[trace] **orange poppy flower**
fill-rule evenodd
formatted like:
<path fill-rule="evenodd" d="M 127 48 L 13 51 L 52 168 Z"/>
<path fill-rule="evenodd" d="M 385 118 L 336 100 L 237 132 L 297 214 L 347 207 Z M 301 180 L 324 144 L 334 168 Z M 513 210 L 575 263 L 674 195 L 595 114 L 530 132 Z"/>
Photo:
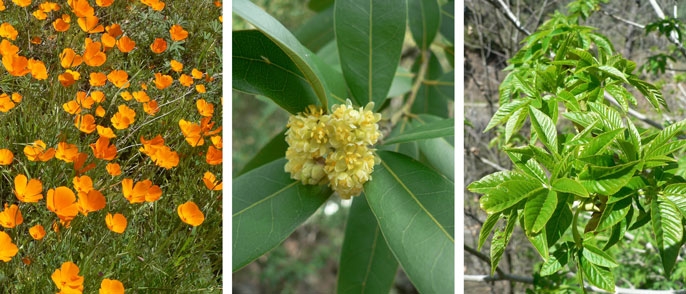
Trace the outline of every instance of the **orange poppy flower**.
<path fill-rule="evenodd" d="M 90 34 L 104 32 L 104 26 L 102 25 L 98 25 L 99 21 L 98 17 L 94 15 L 85 17 L 80 17 L 76 20 L 82 30 Z"/>
<path fill-rule="evenodd" d="M 68 71 L 64 73 L 59 75 L 58 74 L 58 79 L 61 84 L 65 87 L 68 87 L 72 85 L 76 82 L 77 79 L 73 76 L 71 71 Z"/>
<path fill-rule="evenodd" d="M 114 47 L 116 44 L 116 39 L 108 33 L 104 33 L 101 37 L 101 41 L 103 45 L 105 51 L 110 49 Z"/>
<path fill-rule="evenodd" d="M 144 111 L 150 115 L 154 115 L 161 109 L 158 107 L 158 103 L 154 100 L 150 100 L 150 101 L 143 104 Z"/>
<path fill-rule="evenodd" d="M 89 82 L 91 86 L 95 87 L 104 86 L 107 80 L 107 76 L 103 73 L 93 72 L 94 73 L 90 73 L 90 77 Z"/>
<path fill-rule="evenodd" d="M 125 91 L 120 94 L 123 100 L 128 101 L 134 98 L 133 97 L 128 91 L 127 91 Z"/>
<path fill-rule="evenodd" d="M 65 142 L 60 142 L 57 146 L 55 157 L 60 160 L 70 163 L 74 161 L 76 157 L 79 153 L 77 146 L 73 144 L 69 144 Z"/>
<path fill-rule="evenodd" d="M 118 48 L 122 53 L 126 53 L 132 51 L 135 47 L 136 43 L 127 36 L 124 36 L 119 39 L 116 44 Z"/>
<path fill-rule="evenodd" d="M 197 86 L 196 84 L 196 88 L 195 86 L 197 92 L 200 93 L 206 93 L 206 89 L 204 85 L 200 84 L 198 84 Z"/>
<path fill-rule="evenodd" d="M 71 262 L 64 262 L 59 270 L 57 268 L 51 276 L 51 278 L 61 292 L 65 294 L 70 293 L 83 293 L 83 285 L 84 277 L 78 275 L 79 269 L 77 265 Z"/>
<path fill-rule="evenodd" d="M 165 3 L 159 0 L 141 0 L 142 3 L 152 8 L 153 10 L 158 11 L 162 10 L 165 6 Z"/>
<path fill-rule="evenodd" d="M 8 149 L 0 149 L 0 165 L 8 165 L 12 163 L 14 156 L 12 152 Z"/>
<path fill-rule="evenodd" d="M 4 262 L 8 262 L 16 255 L 18 251 L 18 247 L 14 244 L 10 241 L 12 241 L 10 236 L 6 233 L 4 231 L 0 231 L 0 259 Z"/>
<path fill-rule="evenodd" d="M 198 99 L 196 102 L 196 106 L 201 116 L 207 117 L 211 117 L 213 115 L 214 111 L 214 105 L 211 103 L 206 102 L 204 99 Z"/>
<path fill-rule="evenodd" d="M 217 180 L 215 176 L 215 175 L 208 171 L 204 173 L 203 179 L 202 179 L 204 183 L 209 190 L 219 191 L 223 189 L 223 183 L 218 181 Z"/>
<path fill-rule="evenodd" d="M 15 177 L 14 182 L 15 187 L 13 191 L 18 200 L 22 202 L 29 203 L 33 203 L 37 202 L 41 199 L 43 199 L 42 190 L 43 189 L 41 181 L 36 179 L 32 179 L 29 181 L 25 175 L 20 174 Z"/>
<path fill-rule="evenodd" d="M 43 80 L 47 79 L 47 70 L 44 63 L 42 61 L 31 59 L 30 60 L 29 58 L 27 67 L 33 77 L 34 78 L 38 80 Z"/>
<path fill-rule="evenodd" d="M 163 52 L 167 49 L 167 43 L 164 39 L 160 38 L 156 38 L 152 44 L 150 46 L 151 50 L 155 53 L 159 54 Z"/>
<path fill-rule="evenodd" d="M 208 151 L 206 155 L 206 162 L 211 165 L 217 165 L 222 163 L 222 151 L 221 149 L 217 149 L 213 146 L 211 144 L 208 149 Z"/>
<path fill-rule="evenodd" d="M 113 4 L 114 0 L 96 0 L 96 4 L 101 7 L 107 7 Z"/>
<path fill-rule="evenodd" d="M 73 100 L 71 100 L 63 104 L 63 108 L 67 113 L 74 114 L 81 113 L 82 111 L 81 105 L 77 102 Z"/>
<path fill-rule="evenodd" d="M 105 99 L 105 94 L 101 91 L 93 91 L 90 96 L 95 103 L 102 103 Z"/>
<path fill-rule="evenodd" d="M 29 73 L 30 71 L 28 67 L 28 58 L 14 54 L 12 55 L 4 55 L 2 59 L 2 63 L 5 68 L 11 75 L 16 76 L 23 76 Z"/>
<path fill-rule="evenodd" d="M 183 86 L 190 87 L 194 82 L 192 77 L 185 74 L 183 74 L 179 77 L 179 81 Z"/>
<path fill-rule="evenodd" d="M 12 0 L 12 2 L 21 7 L 26 7 L 30 5 L 32 1 L 30 0 Z"/>
<path fill-rule="evenodd" d="M 170 169 L 178 165 L 179 161 L 179 157 L 177 152 L 172 150 L 167 146 L 163 146 L 156 152 L 154 157 L 151 157 L 155 163 L 157 165 L 166 169 Z"/>
<path fill-rule="evenodd" d="M 148 156 L 153 157 L 158 150 L 164 146 L 164 140 L 161 135 L 157 135 L 157 136 L 149 140 L 146 140 L 142 135 L 140 139 L 143 146 L 143 147 L 139 148 L 139 150 Z"/>
<path fill-rule="evenodd" d="M 123 34 L 123 32 L 119 24 L 114 24 L 110 25 L 105 27 L 107 28 L 105 28 L 108 34 L 114 38 L 117 38 Z"/>
<path fill-rule="evenodd" d="M 57 215 L 63 223 L 71 221 L 78 213 L 78 203 L 76 203 L 76 196 L 72 190 L 65 186 L 61 186 L 54 189 L 49 189 L 47 193 L 47 197 L 46 204 L 48 209 L 53 212 L 57 214 Z"/>
<path fill-rule="evenodd" d="M 47 17 L 48 16 L 44 11 L 40 10 L 37 10 L 32 13 L 32 14 L 36 19 L 41 20 L 45 20 Z"/>
<path fill-rule="evenodd" d="M 183 69 L 183 64 L 175 60 L 171 60 L 170 62 L 170 66 L 173 71 L 177 72 L 181 72 Z"/>
<path fill-rule="evenodd" d="M 87 193 L 93 190 L 93 183 L 92 179 L 88 176 L 86 175 L 82 175 L 84 176 L 78 176 L 74 177 L 72 182 L 75 190 L 79 193 Z"/>
<path fill-rule="evenodd" d="M 2 0 L 0 0 L 0 11 L 4 11 L 6 8 Z"/>
<path fill-rule="evenodd" d="M 30 161 L 47 161 L 53 158 L 55 154 L 55 149 L 53 148 L 46 149 L 46 144 L 41 140 L 36 140 L 31 144 L 24 147 L 24 153 Z"/>
<path fill-rule="evenodd" d="M 72 0 L 68 1 L 68 3 L 72 8 L 77 17 L 84 17 L 93 16 L 95 12 L 94 11 L 93 7 L 89 4 L 88 0 Z"/>
<path fill-rule="evenodd" d="M 204 222 L 204 216 L 202 212 L 194 202 L 189 201 L 185 203 L 178 206 L 177 211 L 180 218 L 183 222 L 192 226 L 198 226 Z"/>
<path fill-rule="evenodd" d="M 140 86 L 142 89 L 147 91 L 148 89 L 147 84 L 143 82 L 142 83 L 141 81 Z"/>
<path fill-rule="evenodd" d="M 74 169 L 76 173 L 76 175 L 82 174 L 88 171 L 96 166 L 94 163 L 88 164 L 88 165 L 84 167 L 84 165 L 87 159 L 88 159 L 88 155 L 85 153 L 79 153 L 74 160 Z"/>
<path fill-rule="evenodd" d="M 210 122 L 212 118 L 208 117 L 203 117 L 201 120 L 201 128 L 203 136 L 210 136 L 221 132 L 222 128 L 223 127 L 220 127 L 214 130 L 211 130 L 215 123 L 216 122 Z"/>
<path fill-rule="evenodd" d="M 0 43 L 0 56 L 11 55 L 17 54 L 19 50 L 19 48 L 11 43 L 11 42 L 5 39 L 3 39 Z"/>
<path fill-rule="evenodd" d="M 41 240 L 46 234 L 46 233 L 42 225 L 38 224 L 29 229 L 29 232 L 33 239 L 37 240 Z"/>
<path fill-rule="evenodd" d="M 86 48 L 83 57 L 84 62 L 89 66 L 96 67 L 100 66 L 105 63 L 107 58 L 105 53 L 101 51 L 101 42 L 87 42 Z"/>
<path fill-rule="evenodd" d="M 194 79 L 201 79 L 203 76 L 203 72 L 200 71 L 195 68 L 193 68 L 191 72 L 191 76 L 192 75 Z"/>
<path fill-rule="evenodd" d="M 85 116 L 79 115 L 76 116 L 74 122 L 75 127 L 76 127 L 81 131 L 88 134 L 92 133 L 96 128 L 95 120 L 94 116 L 90 114 L 86 114 Z"/>
<path fill-rule="evenodd" d="M 204 140 L 202 134 L 202 130 L 200 125 L 189 122 L 182 119 L 179 121 L 179 125 L 187 143 L 193 147 L 200 146 L 204 144 Z"/>
<path fill-rule="evenodd" d="M 100 137 L 110 138 L 115 138 L 116 136 L 111 128 L 107 127 L 99 126 L 99 125 L 95 128 L 97 128 L 97 131 Z"/>
<path fill-rule="evenodd" d="M 130 124 L 134 123 L 135 119 L 135 111 L 123 104 L 118 107 L 118 111 L 111 119 L 112 125 L 117 129 L 124 129 L 128 128 Z"/>
<path fill-rule="evenodd" d="M 167 75 L 163 75 L 160 73 L 156 73 L 155 76 L 155 81 L 154 81 L 157 88 L 161 90 L 166 88 L 170 86 L 173 82 L 173 78 L 171 76 Z"/>
<path fill-rule="evenodd" d="M 106 204 L 106 200 L 104 196 L 100 191 L 96 190 L 91 190 L 87 192 L 78 192 L 78 198 L 79 210 L 83 215 L 87 216 L 89 212 L 94 212 L 104 208 Z"/>
<path fill-rule="evenodd" d="M 127 88 L 131 85 L 130 84 L 128 80 L 128 75 L 125 71 L 121 70 L 113 70 L 107 75 L 107 79 L 118 88 Z"/>
<path fill-rule="evenodd" d="M 13 93 L 11 97 L 11 100 L 15 102 L 16 103 L 20 103 L 23 97 L 19 94 L 17 93 Z"/>
<path fill-rule="evenodd" d="M 36 36 L 35 36 L 31 38 L 31 43 L 34 44 L 40 44 L 42 43 L 42 39 L 40 37 Z"/>
<path fill-rule="evenodd" d="M 116 176 L 121 175 L 121 169 L 119 164 L 117 163 L 109 163 L 106 165 L 106 169 L 108 173 L 112 176 Z"/>
<path fill-rule="evenodd" d="M 219 1 L 214 1 L 213 4 L 217 7 L 221 7 L 222 5 L 223 4 Z"/>
<path fill-rule="evenodd" d="M 17 205 L 13 204 L 9 208 L 6 202 L 4 206 L 4 211 L 0 212 L 0 225 L 5 228 L 13 228 L 23 223 L 23 219 L 20 211 Z"/>
<path fill-rule="evenodd" d="M 81 56 L 76 54 L 73 49 L 69 48 L 65 48 L 59 56 L 61 62 L 61 66 L 66 69 L 80 65 L 83 61 Z"/>
<path fill-rule="evenodd" d="M 100 137 L 96 142 L 89 145 L 94 153 L 95 158 L 103 159 L 109 161 L 113 160 L 117 153 L 117 148 L 113 145 L 109 145 L 110 139 L 105 137 Z"/>
<path fill-rule="evenodd" d="M 153 185 L 152 181 L 148 180 L 141 181 L 134 184 L 133 179 L 126 179 L 122 180 L 122 189 L 124 197 L 132 204 L 135 203 L 141 203 L 145 201 L 149 202 L 153 202 L 159 199 L 162 193 L 162 191 L 158 185 Z"/>
<path fill-rule="evenodd" d="M 222 141 L 222 137 L 219 135 L 215 136 L 213 136 L 210 138 L 213 145 L 218 149 L 222 149 L 223 145 Z"/>
<path fill-rule="evenodd" d="M 69 15 L 63 14 L 61 18 L 57 18 L 52 24 L 55 31 L 62 32 L 67 31 L 70 27 L 70 19 Z"/>
<path fill-rule="evenodd" d="M 145 91 L 137 91 L 133 93 L 133 96 L 138 102 L 143 103 L 150 101 L 150 98 Z"/>
<path fill-rule="evenodd" d="M 9 95 L 5 94 L 0 94 L 0 111 L 3 112 L 7 112 L 15 107 L 16 105 L 11 99 Z"/>
<path fill-rule="evenodd" d="M 125 290 L 124 286 L 121 282 L 117 280 L 103 279 L 102 283 L 101 281 L 101 286 L 99 290 L 99 294 L 124 294 Z"/>
<path fill-rule="evenodd" d="M 96 116 L 100 117 L 104 117 L 106 113 L 105 109 L 100 105 L 96 108 L 95 114 L 96 112 Z"/>
<path fill-rule="evenodd" d="M 171 36 L 172 41 L 180 41 L 185 40 L 188 36 L 188 32 L 185 30 L 179 25 L 173 25 L 169 31 Z"/>
<path fill-rule="evenodd" d="M 15 40 L 18 35 L 18 31 L 9 23 L 5 22 L 5 23 L 0 24 L 0 37 L 6 38 L 8 39 Z"/>
<path fill-rule="evenodd" d="M 106 224 L 108 228 L 112 231 L 116 233 L 122 234 L 125 230 L 127 225 L 127 221 L 123 214 L 117 213 L 113 215 L 109 213 L 106 216 Z"/>

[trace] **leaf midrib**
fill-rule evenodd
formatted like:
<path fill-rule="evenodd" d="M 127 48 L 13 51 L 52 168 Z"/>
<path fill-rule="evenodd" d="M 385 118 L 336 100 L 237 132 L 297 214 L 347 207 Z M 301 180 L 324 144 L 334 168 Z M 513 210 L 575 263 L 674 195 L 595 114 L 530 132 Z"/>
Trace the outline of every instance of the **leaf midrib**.
<path fill-rule="evenodd" d="M 278 195 L 292 187 L 298 183 L 298 181 L 293 181 L 293 182 L 277 191 L 274 193 L 258 201 L 243 209 L 232 215 L 232 218 L 239 215 L 252 208 Z"/>
<path fill-rule="evenodd" d="M 423 205 L 416 197 L 414 194 L 404 183 L 392 170 L 386 163 L 382 158 L 381 163 L 389 172 L 394 178 L 408 193 L 413 198 L 420 208 L 439 228 L 448 238 L 454 244 L 454 240 L 447 231 L 435 218 Z"/>

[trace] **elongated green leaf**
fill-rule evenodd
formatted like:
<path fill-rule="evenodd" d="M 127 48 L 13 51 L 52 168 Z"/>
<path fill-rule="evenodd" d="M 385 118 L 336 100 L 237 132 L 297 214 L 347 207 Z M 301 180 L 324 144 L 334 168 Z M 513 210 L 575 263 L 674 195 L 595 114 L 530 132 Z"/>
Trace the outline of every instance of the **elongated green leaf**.
<path fill-rule="evenodd" d="M 683 233 L 682 216 L 679 212 L 678 208 L 671 202 L 658 195 L 658 198 L 652 202 L 651 209 L 651 217 L 653 230 L 666 276 L 670 275 L 675 264 L 682 244 Z"/>
<path fill-rule="evenodd" d="M 530 177 L 520 172 L 512 171 L 500 171 L 485 176 L 479 180 L 475 181 L 468 185 L 467 189 L 475 193 L 487 193 L 496 189 L 498 185 L 502 184 L 503 182 L 517 180 L 522 181 L 526 181 L 535 180 Z"/>
<path fill-rule="evenodd" d="M 334 28 L 338 45 L 343 74 L 354 99 L 360 105 L 365 105 L 369 102 L 374 102 L 377 109 L 387 97 L 400 57 L 406 26 L 407 0 L 351 0 L 349 1 L 335 1 L 334 6 Z"/>
<path fill-rule="evenodd" d="M 500 105 L 498 109 L 491 119 L 486 127 L 483 132 L 485 132 L 496 126 L 507 119 L 512 115 L 518 110 L 523 107 L 527 106 L 532 100 L 526 99 L 519 99 L 511 102 L 508 102 L 504 104 Z"/>
<path fill-rule="evenodd" d="M 448 136 L 454 136 L 454 119 L 445 119 L 437 121 L 428 122 L 403 133 L 402 135 L 390 136 L 386 139 L 384 139 L 384 145 L 387 145 L 415 141 Z"/>
<path fill-rule="evenodd" d="M 533 181 L 509 181 L 502 184 L 495 190 L 484 196 L 480 200 L 481 208 L 488 213 L 493 213 L 501 211 L 510 207 L 527 198 L 535 195 L 545 188 L 540 185 L 540 183 Z"/>
<path fill-rule="evenodd" d="M 419 151 L 417 142 L 408 142 L 406 143 L 402 143 L 391 145 L 382 145 L 377 148 L 380 150 L 387 150 L 401 153 L 409 156 L 416 159 L 419 158 Z M 408 119 L 404 117 L 403 120 L 390 132 L 389 136 L 401 135 L 410 130 L 412 127 Z"/>
<path fill-rule="evenodd" d="M 440 173 L 451 180 L 454 180 L 454 148 L 451 144 L 453 141 L 453 136 L 416 141 L 420 151 L 428 163 Z M 411 123 L 414 128 L 418 128 L 424 125 L 436 122 L 442 120 L 441 118 L 426 114 L 421 114 Z"/>
<path fill-rule="evenodd" d="M 288 147 L 288 145 L 285 140 L 285 134 L 286 130 L 284 129 L 283 131 L 276 135 L 264 146 L 258 152 L 243 168 L 237 176 L 244 174 L 249 171 L 265 164 L 285 156 L 285 153 Z"/>
<path fill-rule="evenodd" d="M 596 229 L 599 232 L 610 228 L 616 224 L 620 222 L 625 218 L 631 207 L 632 199 L 631 197 L 627 197 L 617 202 L 613 203 L 607 205 L 601 216 L 600 220 Z"/>
<path fill-rule="evenodd" d="M 256 30 L 248 30 L 246 31 L 234 31 L 232 36 L 233 56 L 232 60 L 233 64 L 233 87 L 240 91 L 256 95 L 262 95 L 268 97 L 280 106 L 291 113 L 296 113 L 305 110 L 308 105 L 317 104 L 318 98 L 304 75 L 286 53 L 270 39 L 261 32 Z"/>
<path fill-rule="evenodd" d="M 569 263 L 570 257 L 569 248 L 573 248 L 573 244 L 569 245 L 571 243 L 564 243 L 560 245 L 544 263 L 541 268 L 540 276 L 547 276 L 553 274 Z"/>
<path fill-rule="evenodd" d="M 543 229 L 554 212 L 557 205 L 557 195 L 553 190 L 542 189 L 544 190 L 539 190 L 527 200 L 524 210 L 524 220 L 526 231 L 533 234 L 538 232 Z"/>
<path fill-rule="evenodd" d="M 638 162 L 632 162 L 610 167 L 588 166 L 579 176 L 579 180 L 589 193 L 599 193 L 605 195 L 611 195 L 617 192 L 629 182 L 636 170 Z"/>
<path fill-rule="evenodd" d="M 232 195 L 232 270 L 236 271 L 275 247 L 284 240 L 301 224 L 321 206 L 331 194 L 330 189 L 322 185 L 304 185 L 297 181 L 290 179 L 290 175 L 284 171 L 285 159 L 281 159 L 262 166 L 247 173 L 233 180 Z"/>
<path fill-rule="evenodd" d="M 425 76 L 425 81 L 431 81 L 435 84 L 422 83 L 416 95 L 416 98 L 412 106 L 411 111 L 412 113 L 421 114 L 429 114 L 441 117 L 448 117 L 451 112 L 449 107 L 448 98 L 445 94 L 445 85 L 439 85 L 440 81 L 444 76 L 444 72 L 435 52 L 431 51 L 431 54 Z M 418 58 L 411 68 L 413 73 L 418 74 L 421 66 L 421 58 Z"/>
<path fill-rule="evenodd" d="M 387 151 L 378 151 L 381 161 L 372 174 L 373 179 L 365 183 L 365 191 L 369 205 L 377 220 L 388 245 L 413 284 L 422 293 L 452 293 L 454 288 L 454 265 L 453 261 L 454 251 L 454 196 L 453 192 L 454 184 L 422 164 L 404 155 Z"/>
<path fill-rule="evenodd" d="M 313 54 L 306 49 L 283 25 L 263 10 L 248 0 L 237 0 L 232 2 L 232 11 L 262 32 L 286 53 L 301 72 L 314 91 L 321 105 L 327 109 L 327 97 L 329 94 L 328 86 L 321 80 L 322 74 L 310 58 Z"/>
<path fill-rule="evenodd" d="M 483 245 L 500 218 L 501 217 L 501 213 L 497 213 L 488 215 L 486 220 L 481 227 L 479 237 L 477 250 L 479 250 L 480 251 Z"/>
<path fill-rule="evenodd" d="M 625 129 L 617 129 L 615 130 L 609 131 L 592 138 L 582 151 L 580 154 L 580 157 L 587 157 L 597 155 L 606 149 L 613 141 L 618 135 L 623 133 Z"/>
<path fill-rule="evenodd" d="M 529 106 L 529 113 L 531 114 L 530 118 L 532 125 L 541 141 L 551 152 L 556 153 L 558 152 L 557 139 L 557 133 L 555 125 L 550 117 L 545 114 L 539 110 L 533 107 Z"/>
<path fill-rule="evenodd" d="M 557 193 L 558 197 L 558 203 L 555 211 L 552 216 L 550 220 L 546 225 L 546 231 L 548 246 L 551 247 L 555 244 L 560 240 L 572 223 L 572 219 L 573 215 L 567 203 L 568 200 L 571 196 L 565 193 Z"/>
<path fill-rule="evenodd" d="M 505 143 L 509 142 L 513 134 L 517 133 L 522 126 L 528 115 L 528 109 L 522 107 L 517 110 L 511 115 L 507 121 L 506 126 L 506 136 Z"/>
<path fill-rule="evenodd" d="M 679 122 L 675 123 L 660 131 L 656 137 L 645 146 L 645 150 L 644 157 L 648 158 L 661 155 L 667 155 L 665 154 L 660 154 L 663 152 L 658 152 L 660 148 L 664 146 L 674 137 L 686 127 L 686 120 L 684 120 Z"/>
<path fill-rule="evenodd" d="M 441 18 L 440 33 L 447 39 L 454 44 L 454 1 L 450 1 L 441 7 Z"/>
<path fill-rule="evenodd" d="M 526 235 L 527 238 L 542 258 L 543 260 L 547 260 L 549 257 L 549 250 L 547 242 L 547 235 L 545 232 L 545 227 L 540 232 L 533 235 Z M 524 220 L 521 217 L 520 220 Z"/>
<path fill-rule="evenodd" d="M 606 268 L 594 264 L 590 262 L 584 257 L 580 256 L 580 261 L 581 269 L 585 278 L 593 285 L 597 287 L 607 291 L 614 292 L 615 290 L 614 276 L 612 272 Z"/>
<path fill-rule="evenodd" d="M 682 217 L 686 218 L 686 184 L 682 183 L 672 184 L 665 187 L 663 191 L 664 199 L 670 202 L 678 209 L 682 216 Z"/>
<path fill-rule="evenodd" d="M 559 192 L 570 193 L 582 197 L 589 197 L 588 193 L 584 187 L 578 182 L 572 179 L 566 178 L 560 178 L 555 180 L 552 184 L 552 189 Z"/>
<path fill-rule="evenodd" d="M 329 6 L 308 20 L 297 29 L 294 33 L 295 37 L 306 47 L 313 52 L 317 52 L 325 45 L 334 39 L 333 10 L 333 5 L 329 5 Z"/>
<path fill-rule="evenodd" d="M 345 237 L 341 251 L 339 272 L 338 273 L 337 293 L 388 293 L 391 287 L 398 268 L 398 263 L 386 243 L 374 216 L 369 208 L 364 193 L 353 200 L 345 231 Z"/>
<path fill-rule="evenodd" d="M 437 0 L 408 0 L 408 17 L 411 34 L 417 45 L 422 50 L 427 50 L 433 41 L 438 31 L 441 17 L 440 9 Z"/>
<path fill-rule="evenodd" d="M 591 244 L 587 243 L 583 243 L 583 249 L 582 254 L 584 258 L 590 262 L 596 265 L 604 267 L 613 268 L 619 266 L 612 256 L 611 256 L 605 252 Z"/>
<path fill-rule="evenodd" d="M 602 65 L 604 66 L 599 66 L 598 69 L 604 73 L 616 79 L 619 79 L 628 84 L 629 82 L 626 77 L 624 73 L 623 73 L 619 70 L 611 66 L 610 66 Z"/>
<path fill-rule="evenodd" d="M 516 223 L 518 222 L 518 217 L 519 217 L 517 209 L 512 209 L 509 216 L 507 217 L 506 226 L 503 230 L 496 230 L 492 239 L 491 244 L 490 252 L 491 264 L 491 275 L 493 275 L 506 248 L 508 244 Z"/>

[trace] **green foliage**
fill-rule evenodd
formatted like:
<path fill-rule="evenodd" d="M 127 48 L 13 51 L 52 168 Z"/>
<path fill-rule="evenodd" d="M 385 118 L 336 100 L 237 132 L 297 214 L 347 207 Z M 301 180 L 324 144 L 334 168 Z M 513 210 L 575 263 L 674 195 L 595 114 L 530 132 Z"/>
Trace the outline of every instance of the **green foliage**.
<path fill-rule="evenodd" d="M 500 86 L 500 106 L 484 131 L 505 125 L 505 145 L 503 149 L 514 163 L 514 169 L 489 175 L 469 185 L 468 190 L 483 195 L 480 200 L 481 208 L 489 214 L 479 237 L 479 245 L 483 244 L 500 217 L 506 221 L 505 229 L 496 228 L 491 244 L 491 267 L 496 268 L 514 225 L 519 222 L 532 244 L 544 259 L 540 272 L 541 279 L 551 276 L 551 284 L 563 287 L 555 281 L 555 275 L 565 267 L 576 270 L 581 284 L 587 282 L 604 290 L 613 291 L 615 287 L 615 269 L 621 266 L 612 255 L 613 248 L 625 242 L 625 230 L 642 228 L 650 223 L 662 264 L 663 275 L 669 277 L 676 267 L 675 263 L 684 239 L 683 227 L 686 189 L 682 187 L 684 179 L 677 174 L 675 153 L 683 149 L 686 143 L 678 138 L 686 126 L 686 121 L 675 123 L 659 131 L 637 129 L 627 113 L 630 104 L 637 105 L 637 101 L 629 91 L 629 87 L 637 89 L 657 112 L 668 108 L 658 87 L 640 79 L 635 71 L 636 65 L 615 52 L 611 43 L 593 28 L 576 24 L 579 18 L 585 19 L 594 8 L 595 1 L 575 1 L 569 7 L 570 17 L 557 13 L 523 41 L 524 45 L 509 62 L 509 72 Z M 523 147 L 508 143 L 528 118 L 533 129 Z M 606 100 L 607 95 L 613 97 L 620 106 L 615 106 Z M 557 109 L 563 104 L 565 111 Z"/>
<path fill-rule="evenodd" d="M 233 34 L 233 86 L 235 90 L 260 97 L 292 114 L 303 112 L 310 105 L 321 105 L 324 112 L 330 112 L 332 105 L 345 103 L 347 98 L 360 107 L 375 102 L 374 111 L 383 114 L 378 128 L 384 133 L 374 153 L 380 160 L 364 187 L 364 192 L 353 199 L 346 227 L 338 273 L 338 293 L 390 293 L 399 267 L 420 293 L 452 293 L 454 289 L 454 145 L 454 121 L 451 109 L 454 99 L 454 70 L 443 65 L 453 66 L 451 53 L 435 52 L 430 48 L 453 48 L 454 3 L 432 0 L 374 1 L 366 0 L 344 1 L 309 1 L 308 7 L 317 12 L 291 33 L 273 17 L 247 0 L 233 1 L 233 11 L 257 30 L 235 30 Z M 284 155 L 288 147 L 281 132 L 268 141 L 245 165 L 233 180 L 233 271 L 239 270 L 281 243 L 335 194 L 323 185 L 303 185 L 284 170 Z M 401 52 L 409 52 L 420 51 L 418 56 L 401 56 Z M 285 285 L 281 290 L 295 289 Z"/>

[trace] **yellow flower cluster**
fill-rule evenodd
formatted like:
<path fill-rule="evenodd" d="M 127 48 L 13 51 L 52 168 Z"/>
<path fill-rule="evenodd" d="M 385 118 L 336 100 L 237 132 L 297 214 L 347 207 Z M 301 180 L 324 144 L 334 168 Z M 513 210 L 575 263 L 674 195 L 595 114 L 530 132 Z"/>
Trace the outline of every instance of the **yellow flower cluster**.
<path fill-rule="evenodd" d="M 377 122 L 381 119 L 381 114 L 372 112 L 375 103 L 371 102 L 366 106 L 355 109 L 349 99 L 346 104 L 334 105 L 330 114 L 323 114 L 322 110 L 313 105 L 309 106 L 305 113 L 291 116 L 287 125 L 286 140 L 289 146 L 286 152 L 287 163 L 284 170 L 291 173 L 291 178 L 313 185 L 328 183 L 344 200 L 360 194 L 364 183 L 370 180 L 374 165 L 379 163 L 370 146 L 375 144 L 381 135 Z"/>

